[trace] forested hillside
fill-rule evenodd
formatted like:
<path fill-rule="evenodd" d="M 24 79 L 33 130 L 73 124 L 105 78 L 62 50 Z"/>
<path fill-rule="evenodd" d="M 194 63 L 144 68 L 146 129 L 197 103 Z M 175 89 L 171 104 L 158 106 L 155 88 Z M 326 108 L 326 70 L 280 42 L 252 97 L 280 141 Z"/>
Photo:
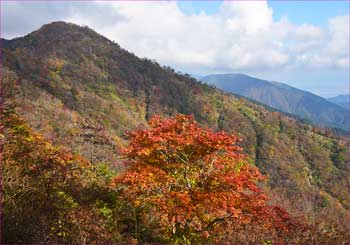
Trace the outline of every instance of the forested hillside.
<path fill-rule="evenodd" d="M 5 41 L 3 50 L 2 84 L 17 84 L 19 93 L 8 98 L 15 100 L 17 113 L 26 121 L 33 130 L 42 134 L 47 141 L 69 148 L 70 154 L 82 156 L 92 166 L 107 166 L 122 175 L 126 168 L 121 159 L 121 148 L 128 145 L 129 139 L 124 134 L 126 130 L 136 130 L 141 123 L 148 128 L 147 121 L 157 114 L 163 118 L 180 114 L 192 114 L 198 123 L 215 131 L 221 130 L 238 135 L 241 139 L 238 144 L 248 156 L 250 164 L 257 167 L 269 179 L 261 186 L 271 199 L 268 203 L 281 205 L 294 217 L 298 217 L 313 230 L 305 241 L 301 236 L 299 241 L 343 243 L 349 242 L 350 206 L 350 142 L 348 138 L 334 135 L 331 130 L 322 130 L 249 101 L 234 96 L 197 81 L 189 76 L 177 73 L 169 67 L 163 67 L 154 61 L 139 58 L 88 28 L 62 22 L 53 22 L 24 37 Z M 93 215 L 114 215 L 110 208 L 99 203 L 97 208 L 87 201 L 85 206 L 78 211 L 68 197 L 64 196 L 66 202 L 71 204 L 74 219 L 78 220 L 81 214 L 88 217 L 89 207 L 97 212 Z M 29 236 L 32 243 L 55 241 L 38 235 L 40 228 L 30 230 L 17 240 L 12 236 L 7 242 L 23 243 Z M 122 242 L 115 237 L 108 237 L 114 226 L 112 217 L 104 233 L 106 242 Z M 5 227 L 11 227 L 11 232 L 17 232 L 11 222 L 18 224 L 15 217 L 5 215 Z M 175 242 L 170 240 L 144 240 L 137 234 L 132 238 L 142 242 Z M 78 238 L 72 242 L 81 243 L 101 242 L 87 236 L 84 241 Z M 31 156 L 28 161 L 42 162 L 42 156 Z M 97 191 L 103 196 L 110 192 L 102 188 Z M 6 203 L 11 192 L 5 192 L 3 197 Z M 104 186 L 109 180 L 107 176 L 105 182 L 93 186 Z M 18 213 L 27 211 L 25 206 L 18 209 Z M 12 139 L 12 135 L 7 132 L 6 139 Z M 86 192 L 78 186 L 76 192 Z M 197 240 L 177 240 L 183 243 Z M 94 180 L 87 176 L 87 184 Z M 21 126 L 23 121 L 12 121 Z M 87 196 L 96 195 L 88 191 Z M 106 201 L 109 197 L 100 197 Z M 45 185 L 34 188 L 42 189 Z M 86 229 L 85 234 L 92 232 Z M 252 242 L 264 242 L 258 240 Z"/>
<path fill-rule="evenodd" d="M 350 114 L 342 107 L 314 94 L 298 89 L 282 83 L 268 81 L 252 77 L 242 74 L 216 74 L 203 77 L 201 80 L 213 85 L 222 90 L 240 95 L 262 103 L 284 112 L 296 115 L 317 125 L 339 128 L 350 131 Z"/>

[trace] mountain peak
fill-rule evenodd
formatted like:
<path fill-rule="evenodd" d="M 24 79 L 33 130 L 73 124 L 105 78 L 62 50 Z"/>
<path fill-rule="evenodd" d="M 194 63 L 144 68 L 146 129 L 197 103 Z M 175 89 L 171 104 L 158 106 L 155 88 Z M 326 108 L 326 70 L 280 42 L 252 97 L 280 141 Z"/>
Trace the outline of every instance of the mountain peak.
<path fill-rule="evenodd" d="M 222 74 L 211 74 L 204 77 L 214 76 L 218 76 L 233 77 L 251 77 L 245 74 L 239 73 L 224 73 Z"/>
<path fill-rule="evenodd" d="M 112 42 L 89 27 L 62 21 L 56 21 L 45 25 L 44 25 L 37 30 L 30 33 L 23 37 L 17 38 L 4 42 L 4 46 L 12 48 L 16 48 L 20 47 L 29 49 L 36 53 L 37 56 L 42 56 L 59 53 L 66 51 L 75 52 L 78 56 L 84 49 L 92 50 L 94 46 L 111 46 Z"/>
<path fill-rule="evenodd" d="M 53 22 L 46 24 L 45 24 L 39 29 L 45 28 L 62 27 L 74 27 L 79 28 L 81 27 L 77 24 L 69 22 L 61 21 L 53 21 Z"/>
<path fill-rule="evenodd" d="M 61 21 L 55 21 L 44 25 L 37 30 L 31 33 L 32 34 L 34 34 L 44 32 L 48 32 L 55 31 L 53 32 L 67 31 L 73 29 L 77 30 L 82 29 L 84 28 L 80 26 L 79 25 L 67 22 Z"/>
<path fill-rule="evenodd" d="M 85 35 L 97 37 L 102 37 L 102 36 L 93 30 L 86 26 L 82 26 L 75 24 L 67 22 L 61 21 L 55 21 L 48 24 L 43 25 L 42 27 L 35 31 L 27 35 L 28 36 L 40 37 L 43 36 L 49 38 L 57 39 L 66 36 L 68 36 L 73 39 L 78 38 L 83 38 Z"/>
<path fill-rule="evenodd" d="M 9 41 L 9 46 L 3 49 L 3 66 L 1 83 L 18 92 L 16 96 L 4 99 L 16 100 L 16 111 L 33 127 L 55 144 L 65 146 L 54 152 L 45 145 L 37 147 L 36 142 L 28 141 L 28 147 L 19 149 L 16 144 L 8 143 L 13 137 L 11 132 L 19 126 L 23 127 L 22 118 L 17 120 L 4 130 L 8 171 L 5 181 L 17 178 L 21 173 L 16 166 L 24 166 L 23 171 L 30 174 L 29 179 L 37 180 L 38 173 L 56 173 L 48 169 L 47 152 L 59 160 L 73 161 L 74 166 L 79 166 L 77 153 L 86 158 L 82 163 L 91 162 L 94 180 L 87 180 L 86 163 L 76 178 L 64 169 L 51 164 L 60 177 L 67 173 L 67 183 L 79 189 L 69 189 L 60 183 L 55 187 L 48 203 L 42 206 L 43 210 L 52 206 L 51 199 L 67 208 L 56 210 L 69 218 L 63 221 L 67 228 L 81 226 L 83 232 L 93 232 L 86 242 L 103 242 L 118 243 L 134 241 L 142 243 L 172 241 L 156 234 L 160 229 L 144 230 L 146 235 L 144 240 L 133 238 L 133 229 L 110 230 L 108 226 L 116 220 L 104 219 L 100 212 L 90 214 L 88 210 L 98 210 L 102 206 L 116 203 L 103 186 L 98 189 L 94 188 L 96 181 L 103 183 L 116 173 L 122 173 L 128 167 L 121 158 L 119 149 L 127 146 L 128 139 L 123 132 L 137 129 L 148 129 L 147 120 L 156 114 L 164 118 L 179 114 L 192 114 L 199 124 L 216 132 L 225 131 L 242 139 L 237 145 L 243 150 L 235 153 L 249 156 L 249 163 L 261 169 L 269 178 L 266 188 L 270 191 L 269 196 L 277 197 L 272 203 L 287 203 L 290 210 L 297 210 L 297 216 L 305 216 L 305 228 L 308 216 L 313 224 L 321 221 L 325 224 L 319 232 L 311 235 L 325 234 L 323 227 L 329 227 L 330 238 L 319 242 L 347 243 L 350 239 L 341 240 L 340 234 L 348 234 L 346 225 L 350 223 L 350 189 L 343 186 L 350 186 L 349 141 L 345 134 L 339 139 L 330 131 L 316 128 L 247 100 L 236 97 L 196 81 L 188 76 L 177 73 L 170 67 L 162 67 L 155 62 L 135 56 L 88 28 L 60 21 L 46 25 L 24 37 Z M 81 233 L 73 232 L 64 237 L 50 235 L 57 219 L 48 224 L 42 216 L 32 216 L 20 227 L 12 225 L 22 221 L 22 213 L 32 212 L 38 204 L 28 205 L 32 200 L 18 198 L 8 204 L 7 221 L 5 233 L 11 240 L 4 240 L 8 243 L 33 243 L 54 242 L 81 243 Z M 97 224 L 108 228 L 97 237 L 88 222 L 76 223 L 74 217 L 98 217 Z M 320 108 L 324 116 L 344 125 L 350 125 L 341 114 L 329 110 L 325 106 Z M 40 185 L 52 179 L 44 175 L 39 185 L 33 182 L 34 193 L 47 193 L 46 185 Z M 303 96 L 295 107 L 313 109 L 317 103 Z M 260 93 L 264 95 L 280 95 L 277 99 L 291 101 L 276 87 L 272 93 Z M 27 131 L 18 130 L 20 147 L 24 144 L 20 139 L 28 139 Z M 244 82 L 237 82 L 236 88 L 247 86 L 255 80 L 246 78 Z M 76 191 L 83 191 L 87 196 L 80 200 L 75 198 Z M 25 164 L 19 153 L 30 150 Z M 17 184 L 7 194 L 18 193 Z M 62 190 L 65 196 L 58 199 L 56 194 Z M 96 170 L 102 174 L 101 179 L 95 179 Z M 256 230 L 258 222 L 253 225 L 247 232 Z M 293 241 L 304 242 L 301 238 L 293 236 Z M 272 240 L 266 237 L 258 239 L 254 237 L 255 241 Z M 338 224 L 344 227 L 344 232 L 334 227 Z M 44 148 L 44 154 L 38 154 L 38 148 Z M 39 166 L 29 172 L 27 166 Z M 71 203 L 80 205 L 73 211 Z M 313 209 L 300 209 L 312 205 Z M 87 182 L 86 189 L 80 188 Z M 5 185 L 11 188 L 11 181 Z M 123 236 L 128 240 L 118 240 Z M 196 237 L 192 242 L 199 242 Z M 149 226 L 146 220 L 144 227 Z M 109 172 L 109 165 L 113 171 Z"/>

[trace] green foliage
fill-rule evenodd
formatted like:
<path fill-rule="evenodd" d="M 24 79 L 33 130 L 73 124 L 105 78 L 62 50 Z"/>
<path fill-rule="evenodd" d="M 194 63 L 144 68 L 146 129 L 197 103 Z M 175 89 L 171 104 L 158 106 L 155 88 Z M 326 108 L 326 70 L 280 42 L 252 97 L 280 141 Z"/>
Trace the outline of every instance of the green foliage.
<path fill-rule="evenodd" d="M 342 169 L 345 167 L 346 161 L 346 155 L 347 149 L 345 145 L 342 145 L 337 142 L 334 142 L 333 145 L 332 153 L 331 158 L 334 163 L 334 164 L 337 168 Z"/>
<path fill-rule="evenodd" d="M 310 93 L 294 88 L 282 83 L 277 83 L 259 79 L 241 74 L 218 74 L 216 75 L 209 75 L 202 78 L 202 80 L 216 86 L 224 91 L 237 94 L 251 99 L 267 105 L 278 110 L 296 115 L 300 117 L 304 123 L 313 123 L 331 127 L 337 127 L 350 131 L 350 114 L 344 109 L 331 103 L 325 99 Z M 344 96 L 343 101 L 349 101 L 348 96 Z"/>
<path fill-rule="evenodd" d="M 21 122 L 10 132 L 20 134 L 24 142 L 12 141 L 13 145 L 25 144 L 32 154 L 29 163 L 17 156 L 15 165 L 3 171 L 3 175 L 7 175 L 8 186 L 14 186 L 4 197 L 14 196 L 27 200 L 21 205 L 22 199 L 5 200 L 7 207 L 5 215 L 9 235 L 18 242 L 48 242 L 40 231 L 46 232 L 51 223 L 56 227 L 58 220 L 69 220 L 68 230 L 76 239 L 67 238 L 48 241 L 67 241 L 79 243 L 84 240 L 99 243 L 119 240 L 118 232 L 101 232 L 101 236 L 96 235 L 92 225 L 102 225 L 109 213 L 108 209 L 113 210 L 113 215 L 123 209 L 117 205 L 113 207 L 109 204 L 116 201 L 116 196 L 107 190 L 106 183 L 110 180 L 109 167 L 123 172 L 124 166 L 120 164 L 119 148 L 127 144 L 124 134 L 125 130 L 133 130 L 140 124 L 148 125 L 146 120 L 154 115 L 168 116 L 180 113 L 193 114 L 200 125 L 238 135 L 242 140 L 238 144 L 244 148 L 252 163 L 268 176 L 268 185 L 264 186 L 277 202 L 285 203 L 294 213 L 304 215 L 308 221 L 324 221 L 326 231 L 319 229 L 320 239 L 318 243 L 341 243 L 349 240 L 344 230 L 350 222 L 349 212 L 350 192 L 346 187 L 350 185 L 350 142 L 348 138 L 302 123 L 294 118 L 272 111 L 261 105 L 222 92 L 208 85 L 196 82 L 193 78 L 176 73 L 170 68 L 164 69 L 155 62 L 137 57 L 88 28 L 60 22 L 56 22 L 26 36 L 9 41 L 3 51 L 3 62 L 1 84 L 1 102 L 12 108 L 16 107 L 10 102 L 16 97 L 17 103 L 16 110 L 28 124 Z M 44 163 L 46 153 L 35 154 L 37 139 L 30 133 L 24 136 L 29 128 L 37 130 L 55 145 L 63 145 L 73 150 L 72 155 L 80 155 L 93 165 L 90 170 L 85 170 L 77 176 L 85 176 L 84 181 L 78 181 L 75 176 L 71 182 L 59 182 L 51 186 L 49 197 L 58 199 L 68 210 L 51 212 L 56 217 L 46 221 L 44 216 L 52 206 L 46 207 L 44 185 L 49 177 L 60 176 L 58 169 L 49 168 L 36 180 L 21 164 L 35 165 Z M 326 192 L 330 205 L 315 213 L 322 205 L 321 198 L 320 191 Z M 90 233 L 101 240 L 97 241 L 80 235 Z M 50 152 L 60 155 L 60 150 L 50 146 Z M 118 226 L 111 221 L 107 226 L 108 230 Z M 13 140 L 7 131 L 0 136 Z M 126 243 L 135 242 L 124 237 Z M 99 203 L 96 199 L 104 201 L 106 205 Z M 12 180 L 23 181 L 12 184 Z M 85 218 L 84 226 L 79 222 Z M 64 193 L 58 198 L 59 191 Z"/>
<path fill-rule="evenodd" d="M 108 175 L 101 177 L 101 173 L 107 172 L 103 166 L 100 171 L 94 171 L 87 160 L 77 155 L 72 154 L 66 149 L 53 146 L 44 140 L 41 135 L 33 132 L 18 115 L 9 109 L 4 109 L 1 115 L 4 128 L 5 141 L 2 153 L 3 194 L 2 199 L 3 207 L 2 220 L 3 232 L 2 243 L 39 243 L 44 241 L 51 243 L 75 243 L 86 242 L 91 243 L 104 241 L 109 242 L 118 242 L 117 238 L 118 234 L 116 223 L 117 218 L 111 219 L 112 213 L 108 206 L 108 201 L 115 201 L 115 199 L 109 200 L 105 196 L 108 192 L 105 186 L 110 179 Z"/>

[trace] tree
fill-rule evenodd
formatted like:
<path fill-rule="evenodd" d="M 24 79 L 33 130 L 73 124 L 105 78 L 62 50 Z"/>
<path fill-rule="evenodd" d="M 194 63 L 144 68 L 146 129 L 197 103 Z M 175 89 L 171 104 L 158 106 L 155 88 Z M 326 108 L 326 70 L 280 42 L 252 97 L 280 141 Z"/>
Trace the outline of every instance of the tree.
<path fill-rule="evenodd" d="M 157 116 L 149 121 L 150 128 L 141 128 L 129 133 L 130 145 L 122 151 L 128 168 L 123 174 L 116 176 L 112 182 L 112 187 L 120 194 L 120 198 L 127 201 L 129 217 L 127 231 L 140 242 L 168 242 L 175 243 L 198 242 L 245 242 L 272 239 L 276 242 L 281 240 L 290 230 L 301 227 L 293 222 L 286 211 L 278 207 L 268 205 L 268 198 L 258 186 L 258 182 L 265 179 L 256 168 L 248 164 L 246 156 L 242 153 L 242 149 L 236 144 L 239 140 L 236 136 L 201 128 L 194 120 L 192 116 L 179 115 L 173 118 L 163 119 Z"/>
<path fill-rule="evenodd" d="M 72 244 L 85 243 L 120 243 L 117 222 L 117 217 L 113 216 L 111 204 L 115 205 L 115 199 L 108 189 L 111 172 L 109 168 L 104 169 L 102 164 L 93 165 L 86 159 L 77 154 L 72 153 L 70 149 L 54 145 L 48 141 L 41 135 L 33 130 L 17 113 L 14 97 L 17 93 L 18 83 L 15 75 L 4 68 L 3 76 L 0 80 L 0 143 L 1 197 L 1 243 L 7 244 L 12 243 L 68 243 Z"/>
<path fill-rule="evenodd" d="M 117 222 L 117 218 L 111 211 L 110 204 L 116 205 L 114 197 L 108 188 L 110 169 L 103 170 L 101 164 L 92 166 L 89 161 L 66 148 L 54 146 L 39 134 L 35 132 L 12 110 L 6 110 L 1 113 L 1 121 L 4 126 L 4 143 L 1 154 L 2 192 L 2 226 L 3 234 L 1 243 L 38 243 L 42 242 L 53 243 L 120 243 Z"/>

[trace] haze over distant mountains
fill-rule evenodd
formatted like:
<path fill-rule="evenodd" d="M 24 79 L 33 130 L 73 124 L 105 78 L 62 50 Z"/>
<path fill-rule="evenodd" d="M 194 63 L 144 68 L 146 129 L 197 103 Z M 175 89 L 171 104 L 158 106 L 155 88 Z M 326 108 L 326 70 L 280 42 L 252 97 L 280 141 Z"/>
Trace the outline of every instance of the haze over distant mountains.
<path fill-rule="evenodd" d="M 350 110 L 350 95 L 349 95 L 343 94 L 345 95 L 339 95 L 334 97 L 328 98 L 329 101 L 338 105 L 348 110 Z"/>
<path fill-rule="evenodd" d="M 284 112 L 294 114 L 317 124 L 324 126 L 342 128 L 340 129 L 350 130 L 350 113 L 342 107 L 314 94 L 298 89 L 282 83 L 268 81 L 252 77 L 242 74 L 215 74 L 203 77 L 201 80 L 217 87 L 225 91 L 240 95 L 257 101 Z"/>

